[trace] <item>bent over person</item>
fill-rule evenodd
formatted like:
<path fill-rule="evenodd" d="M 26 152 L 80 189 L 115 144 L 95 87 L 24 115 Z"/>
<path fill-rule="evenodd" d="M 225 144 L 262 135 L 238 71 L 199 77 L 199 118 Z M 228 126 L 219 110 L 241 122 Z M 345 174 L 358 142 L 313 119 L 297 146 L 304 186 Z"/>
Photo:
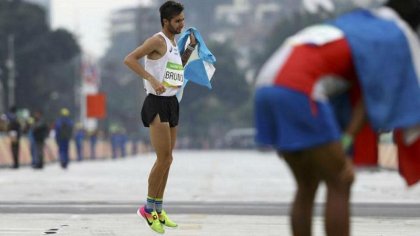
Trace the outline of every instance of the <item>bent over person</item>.
<path fill-rule="evenodd" d="M 141 45 L 125 57 L 124 63 L 140 77 L 144 79 L 144 83 L 147 94 L 142 108 L 141 115 L 144 126 L 150 128 L 150 137 L 151 143 L 156 153 L 156 161 L 150 173 L 148 181 L 148 189 L 147 204 L 138 209 L 138 214 L 144 218 L 153 231 L 160 233 L 165 233 L 164 226 L 174 228 L 178 225 L 168 217 L 163 207 L 163 198 L 171 164 L 173 159 L 172 153 L 175 145 L 178 121 L 179 117 L 179 105 L 176 95 L 184 81 L 184 67 L 196 45 L 196 40 L 193 34 L 190 35 L 190 44 L 181 56 L 175 40 L 175 35 L 180 34 L 184 26 L 184 8 L 182 4 L 174 1 L 167 1 L 159 8 L 162 28 L 162 31 L 149 38 Z M 145 61 L 144 67 L 137 61 L 144 57 Z"/>
<path fill-rule="evenodd" d="M 350 191 L 354 176 L 351 163 L 346 157 L 346 152 L 363 124 L 367 122 L 377 131 L 383 130 L 407 129 L 420 126 L 420 91 L 419 87 L 420 71 L 419 42 L 415 32 L 420 23 L 420 0 L 389 0 L 384 6 L 373 10 L 360 9 L 347 13 L 328 23 L 309 27 L 290 37 L 273 55 L 266 63 L 259 74 L 255 98 L 256 138 L 260 145 L 274 147 L 287 163 L 296 181 L 297 189 L 291 213 L 291 223 L 294 236 L 311 236 L 312 216 L 315 195 L 320 183 L 325 183 L 327 191 L 325 209 L 325 231 L 328 236 L 348 236 L 350 232 L 350 211 L 349 207 Z M 356 95 L 351 105 L 352 110 L 348 121 L 341 127 L 332 106 L 331 100 L 336 94 Z"/>

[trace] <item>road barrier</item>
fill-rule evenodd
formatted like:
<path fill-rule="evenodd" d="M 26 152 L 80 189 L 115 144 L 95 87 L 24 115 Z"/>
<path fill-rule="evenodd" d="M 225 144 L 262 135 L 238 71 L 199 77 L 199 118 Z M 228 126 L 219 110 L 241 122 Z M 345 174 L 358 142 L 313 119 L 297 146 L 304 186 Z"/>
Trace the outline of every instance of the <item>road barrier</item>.
<path fill-rule="evenodd" d="M 12 156 L 10 146 L 10 139 L 5 135 L 0 135 L 0 167 L 12 166 Z M 29 165 L 32 163 L 32 159 L 30 151 L 30 143 L 28 138 L 22 137 L 20 140 L 19 163 L 21 165 Z M 54 139 L 50 138 L 46 140 L 46 144 L 44 148 L 44 163 L 54 162 L 58 160 L 58 147 Z M 108 159 L 112 158 L 112 151 L 110 142 L 106 140 L 98 140 L 95 149 L 95 159 Z M 127 155 L 136 155 L 137 153 L 133 153 L 133 149 L 136 149 L 138 153 L 142 153 L 146 152 L 147 148 L 142 142 L 138 142 L 134 144 L 131 141 L 126 144 Z M 86 160 L 91 159 L 90 141 L 84 141 L 83 148 L 83 159 Z M 70 143 L 70 158 L 73 162 L 77 160 L 76 146 L 73 140 Z M 132 146 L 137 144 L 137 149 Z"/>

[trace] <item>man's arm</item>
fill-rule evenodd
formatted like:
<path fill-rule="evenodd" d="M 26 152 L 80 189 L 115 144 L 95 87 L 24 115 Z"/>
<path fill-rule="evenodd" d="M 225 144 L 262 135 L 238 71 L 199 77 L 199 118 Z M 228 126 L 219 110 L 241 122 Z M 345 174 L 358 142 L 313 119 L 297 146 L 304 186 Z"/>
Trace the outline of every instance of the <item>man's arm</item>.
<path fill-rule="evenodd" d="M 360 98 L 360 99 L 355 106 L 352 111 L 352 113 L 350 121 L 344 132 L 342 139 L 342 141 L 344 149 L 348 149 L 351 145 L 353 143 L 353 139 L 362 128 L 364 125 L 366 121 L 366 112 L 364 104 L 362 100 L 362 98 Z"/>
<path fill-rule="evenodd" d="M 124 62 L 127 66 L 139 76 L 148 81 L 149 81 L 152 86 L 158 94 L 164 92 L 165 90 L 164 86 L 158 81 L 149 73 L 145 69 L 138 61 L 140 59 L 146 56 L 150 55 L 154 53 L 159 53 L 159 49 L 161 45 L 161 40 L 157 37 L 151 37 L 145 41 L 145 42 L 130 53 L 125 57 Z"/>
<path fill-rule="evenodd" d="M 190 44 L 185 48 L 184 52 L 181 57 L 182 62 L 183 66 L 185 66 L 189 59 L 191 55 L 194 50 L 197 43 L 195 37 L 193 33 L 191 33 L 190 36 Z"/>

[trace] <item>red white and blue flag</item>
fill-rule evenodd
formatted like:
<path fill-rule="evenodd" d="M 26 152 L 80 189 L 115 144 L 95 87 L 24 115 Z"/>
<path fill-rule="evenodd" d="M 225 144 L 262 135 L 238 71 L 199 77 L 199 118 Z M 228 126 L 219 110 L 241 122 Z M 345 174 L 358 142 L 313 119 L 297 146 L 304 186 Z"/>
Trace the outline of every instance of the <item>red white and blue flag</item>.
<path fill-rule="evenodd" d="M 420 44 L 417 34 L 393 10 L 387 7 L 382 7 L 375 10 L 368 10 L 362 9 L 353 11 L 343 15 L 325 24 L 308 27 L 286 40 L 283 44 L 269 59 L 262 68 L 257 79 L 257 86 L 269 86 L 278 84 L 279 74 L 287 64 L 297 47 L 309 44 L 320 46 L 341 40 L 345 40 L 350 47 L 351 56 L 362 92 L 370 124 L 377 131 L 387 131 L 396 130 L 399 151 L 400 172 L 410 186 L 420 180 L 420 61 Z M 312 85 L 301 85 L 309 87 L 307 92 L 303 86 L 300 90 L 306 93 L 314 99 L 317 99 Z M 404 139 L 405 133 L 409 133 L 412 138 L 408 141 Z M 312 66 L 306 64 L 302 66 Z"/>

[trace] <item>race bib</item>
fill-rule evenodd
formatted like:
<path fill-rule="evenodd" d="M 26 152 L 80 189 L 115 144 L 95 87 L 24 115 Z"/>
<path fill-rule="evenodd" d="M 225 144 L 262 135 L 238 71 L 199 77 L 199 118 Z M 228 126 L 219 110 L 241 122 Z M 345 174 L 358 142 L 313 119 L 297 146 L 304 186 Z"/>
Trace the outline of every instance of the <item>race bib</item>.
<path fill-rule="evenodd" d="M 166 68 L 164 73 L 163 84 L 168 87 L 179 87 L 183 85 L 184 81 L 184 68 L 181 64 L 177 64 L 172 62 L 168 62 L 166 65 Z"/>

